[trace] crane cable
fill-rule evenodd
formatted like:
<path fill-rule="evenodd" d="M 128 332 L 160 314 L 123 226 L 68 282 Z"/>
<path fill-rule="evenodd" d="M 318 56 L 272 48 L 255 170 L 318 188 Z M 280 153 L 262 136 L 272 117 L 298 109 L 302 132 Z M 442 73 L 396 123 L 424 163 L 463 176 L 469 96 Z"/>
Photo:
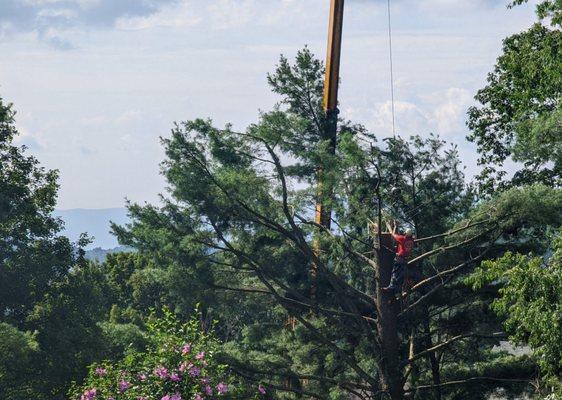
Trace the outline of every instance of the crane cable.
<path fill-rule="evenodd" d="M 394 85 L 393 61 L 392 38 L 391 15 L 391 0 L 387 0 L 388 22 L 389 53 L 390 75 L 391 102 L 392 124 L 392 129 L 393 137 L 396 138 L 395 115 Z"/>

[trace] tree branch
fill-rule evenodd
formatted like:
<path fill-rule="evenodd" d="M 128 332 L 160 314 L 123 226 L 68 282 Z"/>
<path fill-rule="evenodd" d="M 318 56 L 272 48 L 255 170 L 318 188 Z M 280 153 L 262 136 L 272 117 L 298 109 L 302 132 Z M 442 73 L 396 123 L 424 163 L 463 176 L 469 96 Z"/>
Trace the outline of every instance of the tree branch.
<path fill-rule="evenodd" d="M 419 261 L 438 253 L 442 253 L 456 248 L 461 247 L 474 241 L 481 237 L 482 237 L 489 233 L 493 231 L 493 229 L 489 229 L 481 233 L 471 237 L 465 240 L 451 245 L 439 247 L 439 248 L 429 251 L 409 261 L 407 265 L 412 265 Z"/>
<path fill-rule="evenodd" d="M 452 381 L 442 383 L 438 385 L 424 385 L 411 388 L 405 390 L 406 394 L 407 393 L 413 392 L 421 390 L 430 390 L 439 387 L 446 387 L 450 386 L 467 384 L 475 382 L 484 382 L 488 381 L 493 382 L 516 383 L 530 382 L 532 379 L 509 379 L 505 378 L 485 377 L 473 377 L 462 380 Z"/>
<path fill-rule="evenodd" d="M 444 233 L 430 236 L 422 238 L 416 238 L 415 241 L 417 243 L 429 240 L 431 240 L 443 237 L 449 236 L 467 229 L 476 226 L 486 223 L 491 221 L 491 219 L 487 219 L 488 220 L 479 221 L 471 224 L 471 220 L 467 221 L 466 225 L 453 230 L 448 231 Z"/>
<path fill-rule="evenodd" d="M 410 357 L 407 361 L 407 363 L 411 363 L 416 360 L 427 355 L 427 354 L 435 352 L 457 341 L 472 337 L 485 338 L 506 338 L 506 334 L 500 332 L 489 335 L 485 335 L 473 333 L 469 334 L 458 335 L 444 342 L 438 344 L 430 348 L 424 350 Z"/>

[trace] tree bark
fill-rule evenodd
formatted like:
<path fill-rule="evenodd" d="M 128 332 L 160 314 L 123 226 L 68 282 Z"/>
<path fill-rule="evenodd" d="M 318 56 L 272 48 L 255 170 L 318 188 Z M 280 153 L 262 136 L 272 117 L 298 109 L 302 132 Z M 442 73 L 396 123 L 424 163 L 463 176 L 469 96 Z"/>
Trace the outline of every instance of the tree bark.
<path fill-rule="evenodd" d="M 402 373 L 400 365 L 400 344 L 398 336 L 398 316 L 399 309 L 398 302 L 393 299 L 393 295 L 385 293 L 380 289 L 389 284 L 393 264 L 394 254 L 390 250 L 392 247 L 392 239 L 391 234 L 381 234 L 380 244 L 375 242 L 375 248 L 377 255 L 379 265 L 375 273 L 375 277 L 377 282 L 376 291 L 377 323 L 377 327 L 381 348 L 381 358 L 379 362 L 379 371 L 382 389 L 389 395 L 392 400 L 402 400 L 404 394 Z"/>
<path fill-rule="evenodd" d="M 436 356 L 436 352 L 432 352 L 428 354 L 429 361 L 430 361 L 433 383 L 436 386 L 434 390 L 434 395 L 436 400 L 441 400 L 442 395 L 441 392 L 441 383 L 439 363 Z M 425 315 L 424 320 L 424 333 L 427 341 L 426 348 L 430 348 L 434 346 L 433 345 L 430 333 L 429 314 L 426 308 L 424 306 L 424 311 Z"/>
<path fill-rule="evenodd" d="M 416 362 L 409 364 L 409 371 L 406 367 L 405 374 L 406 376 L 409 372 L 409 387 L 415 387 L 418 385 L 419 375 L 419 368 Z M 415 356 L 416 352 L 419 347 L 419 339 L 416 334 L 416 330 L 415 327 L 412 327 L 410 332 L 409 347 L 408 358 Z"/>

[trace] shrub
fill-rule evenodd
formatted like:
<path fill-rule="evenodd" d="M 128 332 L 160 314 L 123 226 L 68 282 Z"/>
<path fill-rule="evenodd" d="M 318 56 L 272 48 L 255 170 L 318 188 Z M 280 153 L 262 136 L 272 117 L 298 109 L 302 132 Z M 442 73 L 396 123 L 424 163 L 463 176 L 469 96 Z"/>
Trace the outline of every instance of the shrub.
<path fill-rule="evenodd" d="M 170 310 L 164 309 L 162 317 L 158 318 L 153 313 L 149 318 L 147 324 L 147 346 L 142 352 L 131 347 L 123 359 L 114 363 L 109 361 L 91 366 L 85 383 L 80 386 L 74 385 L 70 392 L 70 398 L 74 400 L 179 400 L 230 399 L 249 398 L 243 395 L 243 389 L 236 382 L 228 367 L 217 362 L 215 357 L 220 344 L 212 333 L 204 332 L 200 327 L 200 314 L 198 313 L 186 323 L 180 323 Z"/>

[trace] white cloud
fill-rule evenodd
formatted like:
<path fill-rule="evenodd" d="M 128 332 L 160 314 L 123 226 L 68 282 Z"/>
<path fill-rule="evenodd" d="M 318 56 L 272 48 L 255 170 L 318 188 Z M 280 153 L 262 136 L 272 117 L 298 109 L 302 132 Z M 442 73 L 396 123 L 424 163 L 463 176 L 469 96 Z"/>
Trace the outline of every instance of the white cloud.
<path fill-rule="evenodd" d="M 254 19 L 259 9 L 259 4 L 253 0 L 216 0 L 211 2 L 207 7 L 208 15 L 210 18 L 214 27 L 220 29 L 231 29 L 246 25 L 249 22 Z"/>
<path fill-rule="evenodd" d="M 0 24 L 2 36 L 32 32 L 37 33 L 39 38 L 57 48 L 66 50 L 72 47 L 68 41 L 61 38 L 69 29 L 112 28 L 117 20 L 123 17 L 146 16 L 153 14 L 168 4 L 179 0 L 91 0 L 1 0 L 0 5 Z"/>
<path fill-rule="evenodd" d="M 14 142 L 17 146 L 25 146 L 29 149 L 33 151 L 40 150 L 43 146 L 39 138 L 24 127 L 20 126 L 18 131 L 19 135 L 15 137 Z"/>
<path fill-rule="evenodd" d="M 298 1 L 294 0 L 276 0 L 272 1 L 254 0 L 180 0 L 179 2 L 171 3 L 163 7 L 157 12 L 144 16 L 122 16 L 117 22 L 117 27 L 121 29 L 148 29 L 160 27 L 192 27 L 204 23 L 206 28 L 210 28 L 214 30 L 233 30 L 250 25 L 255 26 L 285 26 L 297 23 L 315 24 L 319 21 L 312 21 L 308 16 L 313 13 L 315 8 L 322 7 L 321 0 Z"/>
<path fill-rule="evenodd" d="M 185 0 L 178 3 L 173 3 L 164 7 L 157 12 L 153 14 L 146 16 L 129 17 L 129 16 L 119 18 L 116 22 L 116 27 L 119 29 L 129 30 L 150 29 L 164 27 L 186 28 L 196 26 L 202 22 L 203 18 L 199 13 L 196 7 L 189 1 Z"/>
<path fill-rule="evenodd" d="M 392 136 L 393 132 L 392 103 L 390 101 L 374 103 L 370 108 L 357 109 L 347 108 L 342 114 L 345 118 L 349 118 L 354 121 L 362 123 L 375 134 L 380 137 L 387 137 Z M 396 134 L 406 137 L 416 134 L 422 134 L 428 131 L 429 127 L 429 118 L 420 107 L 413 103 L 402 101 L 396 101 L 394 105 Z"/>
<path fill-rule="evenodd" d="M 259 109 L 268 111 L 278 99 L 267 87 L 265 74 L 273 69 L 281 52 L 290 57 L 306 43 L 319 57 L 324 58 L 329 1 L 320 0 L 120 0 L 119 4 L 132 4 L 131 8 L 110 9 L 115 0 L 64 0 L 70 7 L 61 7 L 61 0 L 0 0 L 0 25 L 10 22 L 15 27 L 9 40 L 0 40 L 1 97 L 16 104 L 18 127 L 25 127 L 22 143 L 36 141 L 39 146 L 31 149 L 45 167 L 61 169 L 60 207 L 120 207 L 125 196 L 137 201 L 156 201 L 164 186 L 157 167 L 163 156 L 158 137 L 168 135 L 173 121 L 212 116 L 218 126 L 231 121 L 238 130 L 257 120 Z M 501 47 L 502 38 L 527 27 L 534 18 L 531 5 L 507 12 L 503 6 L 481 7 L 485 0 L 476 0 L 473 7 L 467 0 L 393 0 L 395 59 L 396 131 L 404 136 L 434 132 L 461 145 L 465 162 L 474 165 L 475 151 L 465 141 L 464 113 L 477 89 L 483 85 Z M 342 116 L 365 124 L 380 137 L 392 135 L 385 1 L 358 0 L 347 2 L 342 65 L 341 105 Z M 63 53 L 44 45 L 46 39 L 54 41 L 70 38 L 77 48 Z M 38 8 L 44 10 L 41 18 L 43 39 L 36 41 L 38 26 L 35 22 Z M 137 7 L 151 3 L 160 7 Z M 72 11 L 55 14 L 62 8 Z"/>
<path fill-rule="evenodd" d="M 435 108 L 432 114 L 432 121 L 436 128 L 436 132 L 444 136 L 453 134 L 457 134 L 465 130 L 464 122 L 467 108 L 472 102 L 472 97 L 466 89 L 458 88 L 450 88 L 442 95 L 440 95 L 443 101 Z"/>
<path fill-rule="evenodd" d="M 394 108 L 396 133 L 404 137 L 417 134 L 424 135 L 430 133 L 435 133 L 449 140 L 455 140 L 465 135 L 466 129 L 464 122 L 467 108 L 472 101 L 470 94 L 466 89 L 452 87 L 444 91 L 437 92 L 419 98 L 416 103 L 407 101 L 395 101 Z M 382 137 L 391 136 L 393 131 L 392 102 L 388 101 L 374 103 L 370 108 L 350 108 L 344 109 L 343 116 L 364 124 L 374 133 Z"/>

